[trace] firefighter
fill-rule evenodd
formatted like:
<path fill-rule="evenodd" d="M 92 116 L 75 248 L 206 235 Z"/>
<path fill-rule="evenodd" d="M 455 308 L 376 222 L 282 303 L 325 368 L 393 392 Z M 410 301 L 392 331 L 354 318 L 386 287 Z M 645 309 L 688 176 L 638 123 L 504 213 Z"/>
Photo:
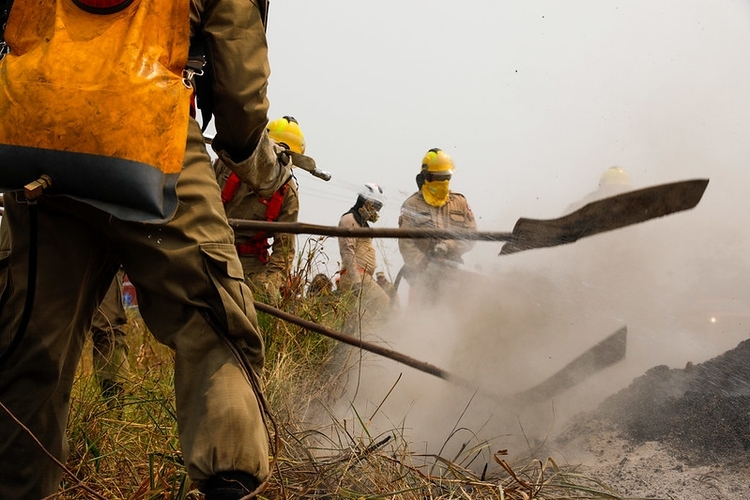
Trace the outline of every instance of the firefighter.
<path fill-rule="evenodd" d="M 264 23 L 267 3 L 242 0 L 100 0 L 15 1 L 4 33 L 10 50 L 0 62 L 0 189 L 6 193 L 3 224 L 7 224 L 14 243 L 5 263 L 8 275 L 0 300 L 0 472 L 0 499 L 33 500 L 56 495 L 63 471 L 53 459 L 65 463 L 68 452 L 65 436 L 71 386 L 93 315 L 121 264 L 137 291 L 141 315 L 156 339 L 174 349 L 176 410 L 182 456 L 188 474 L 208 500 L 234 500 L 251 495 L 269 476 L 269 445 L 261 385 L 264 349 L 250 290 L 245 283 L 200 125 L 190 114 L 196 67 L 187 62 L 191 34 L 205 49 L 211 98 L 197 101 L 210 104 L 217 132 L 211 145 L 221 159 L 259 194 L 274 188 L 268 184 L 291 160 L 267 135 L 267 86 L 269 71 Z M 39 161 L 11 160 L 26 155 Z M 34 297 L 30 308 L 24 306 L 27 297 Z M 37 181 L 19 180 L 23 173 Z"/>
<path fill-rule="evenodd" d="M 405 200 L 401 208 L 398 224 L 400 228 L 411 229 L 467 230 L 476 230 L 477 226 L 473 213 L 464 195 L 450 190 L 450 183 L 455 168 L 453 160 L 442 149 L 434 148 L 428 151 L 423 158 L 420 171 L 416 178 L 418 191 Z M 455 265 L 463 262 L 462 255 L 474 247 L 474 240 L 428 239 L 399 239 L 399 249 L 404 261 L 404 275 L 417 297 L 421 293 L 424 299 L 436 296 L 440 284 L 446 276 L 450 276 Z"/>
<path fill-rule="evenodd" d="M 390 300 L 388 296 L 372 277 L 377 266 L 376 253 L 371 238 L 351 237 L 339 237 L 338 242 L 341 260 L 340 278 L 337 289 L 351 299 L 351 309 L 344 327 L 345 333 L 354 333 L 379 321 L 387 312 Z M 379 212 L 386 201 L 383 189 L 377 184 L 369 183 L 358 193 L 356 203 L 339 220 L 338 227 L 347 229 L 369 227 L 370 222 L 376 222 L 379 218 Z"/>
<path fill-rule="evenodd" d="M 626 170 L 618 166 L 612 166 L 603 172 L 600 177 L 597 189 L 591 192 L 581 199 L 569 205 L 565 210 L 564 215 L 573 212 L 594 201 L 624 193 L 632 189 L 630 179 Z"/>
<path fill-rule="evenodd" d="M 330 278 L 325 273 L 318 273 L 309 282 L 306 294 L 308 298 L 326 298 L 334 295 L 334 285 Z"/>
<path fill-rule="evenodd" d="M 295 238 L 292 234 L 250 230 L 241 228 L 235 228 L 235 245 L 242 264 L 246 282 L 255 291 L 272 300 L 277 300 L 290 277 L 296 249 Z M 260 196 L 219 160 L 217 160 L 214 166 L 222 193 L 222 200 L 228 218 L 250 220 L 276 222 L 297 222 L 299 209 L 298 186 L 290 168 L 283 169 L 277 177 L 272 194 L 266 198 Z M 269 137 L 282 147 L 300 154 L 305 154 L 305 142 L 303 134 L 296 119 L 290 116 L 285 116 L 269 123 L 267 128 Z"/>

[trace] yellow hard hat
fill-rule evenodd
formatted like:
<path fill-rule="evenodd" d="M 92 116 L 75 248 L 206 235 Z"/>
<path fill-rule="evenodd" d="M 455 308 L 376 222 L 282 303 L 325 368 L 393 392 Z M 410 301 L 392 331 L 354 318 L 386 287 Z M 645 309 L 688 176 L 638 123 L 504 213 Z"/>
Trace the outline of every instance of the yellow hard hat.
<path fill-rule="evenodd" d="M 630 186 L 630 180 L 626 171 L 620 167 L 614 166 L 606 170 L 602 175 L 599 182 L 600 187 L 617 185 L 622 186 Z"/>
<path fill-rule="evenodd" d="M 285 145 L 292 151 L 303 155 L 305 151 L 305 142 L 303 134 L 296 119 L 290 116 L 286 116 L 272 121 L 267 126 L 269 137 L 278 143 Z"/>
<path fill-rule="evenodd" d="M 449 155 L 439 148 L 431 148 L 425 155 L 422 161 L 421 169 L 421 173 L 426 181 L 441 180 L 450 180 L 454 170 L 454 164 Z"/>

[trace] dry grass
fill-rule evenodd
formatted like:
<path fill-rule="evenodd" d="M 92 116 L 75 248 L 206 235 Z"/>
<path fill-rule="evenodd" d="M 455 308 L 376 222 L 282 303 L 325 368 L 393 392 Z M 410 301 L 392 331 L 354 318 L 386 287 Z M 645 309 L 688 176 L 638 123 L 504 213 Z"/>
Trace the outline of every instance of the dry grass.
<path fill-rule="evenodd" d="M 400 428 L 383 435 L 370 435 L 364 421 L 346 424 L 333 419 L 317 428 L 302 422 L 321 421 L 327 410 L 326 402 L 331 402 L 342 389 L 335 341 L 282 322 L 262 313 L 258 316 L 267 344 L 267 365 L 265 375 L 265 393 L 276 420 L 282 445 L 273 468 L 273 478 L 260 498 L 277 499 L 474 499 L 518 499 L 619 498 L 616 494 L 594 480 L 560 468 L 552 459 L 507 463 L 503 452 L 493 453 L 500 472 L 491 477 L 461 465 L 479 450 L 465 450 L 463 458 L 450 460 L 443 457 L 413 453 Z M 171 351 L 154 341 L 135 310 L 131 310 L 128 337 L 131 353 L 131 376 L 125 397 L 115 406 L 100 400 L 89 356 L 84 357 L 72 396 L 69 433 L 71 451 L 67 466 L 71 474 L 66 476 L 60 498 L 74 500 L 97 498 L 138 500 L 155 499 L 201 499 L 191 487 L 181 457 L 176 429 Z M 311 275 L 311 256 L 316 257 L 314 245 L 310 245 L 310 254 L 298 264 L 302 278 L 279 305 L 282 309 L 333 328 L 340 328 L 344 312 L 337 300 L 301 301 L 304 281 Z"/>

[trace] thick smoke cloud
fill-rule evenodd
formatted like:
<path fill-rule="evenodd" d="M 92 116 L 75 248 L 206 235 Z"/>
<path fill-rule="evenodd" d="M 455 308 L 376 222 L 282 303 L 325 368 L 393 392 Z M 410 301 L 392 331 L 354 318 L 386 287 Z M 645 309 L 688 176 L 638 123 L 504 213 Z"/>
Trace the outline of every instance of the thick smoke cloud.
<path fill-rule="evenodd" d="M 272 115 L 295 114 L 306 133 L 309 153 L 334 176 L 329 184 L 300 175 L 301 221 L 333 225 L 350 206 L 361 183 L 373 181 L 383 185 L 389 198 L 378 227 L 396 227 L 400 203 L 412 192 L 421 157 L 428 148 L 441 147 L 454 157 L 457 167 L 451 187 L 467 196 L 483 231 L 510 231 L 518 217 L 553 218 L 595 189 L 603 170 L 618 164 L 628 172 L 633 188 L 693 178 L 711 179 L 703 200 L 695 209 L 565 246 L 498 257 L 499 244 L 481 243 L 466 257 L 466 269 L 479 275 L 470 287 L 454 290 L 459 304 L 434 310 L 410 310 L 375 335 L 392 348 L 470 379 L 482 390 L 477 392 L 366 354 L 349 399 L 342 398 L 341 418 L 354 406 L 376 430 L 404 426 L 427 450 L 438 451 L 456 424 L 477 434 L 477 440 L 513 441 L 519 453 L 526 444 L 523 432 L 537 440 L 559 429 L 580 410 L 589 409 L 651 367 L 660 364 L 680 368 L 689 361 L 702 362 L 731 348 L 750 334 L 750 235 L 746 222 L 749 206 L 750 63 L 744 51 L 750 42 L 750 4 L 743 1 L 599 2 L 462 2 L 400 2 L 398 12 L 341 1 L 321 4 L 299 0 L 275 4 L 268 31 L 274 75 L 269 88 Z M 623 324 L 629 328 L 626 359 L 551 401 L 520 411 L 484 394 L 511 395 L 541 381 Z M 382 242 L 381 267 L 394 277 L 402 263 L 392 241 Z M 331 244 L 329 274 L 336 269 L 337 250 Z"/>
<path fill-rule="evenodd" d="M 711 183 L 703 201 L 695 209 L 581 240 L 573 244 L 497 257 L 498 245 L 482 243 L 465 267 L 462 280 L 450 286 L 443 302 L 429 308 L 406 305 L 402 316 L 377 331 L 373 338 L 387 343 L 390 348 L 435 365 L 468 381 L 468 385 L 443 380 L 368 354 L 356 369 L 356 382 L 341 401 L 341 418 L 352 418 L 351 409 L 367 417 L 372 434 L 403 428 L 411 441 L 431 453 L 447 453 L 446 457 L 460 456 L 462 447 L 491 443 L 485 452 L 507 447 L 519 455 L 562 430 L 580 412 L 591 409 L 650 368 L 662 364 L 681 369 L 687 362 L 700 363 L 735 346 L 750 333 L 750 318 L 747 259 L 735 247 L 724 244 L 732 229 L 706 223 L 714 206 L 722 204 Z M 553 376 L 558 370 L 623 325 L 628 327 L 626 359 L 550 399 L 532 404 L 509 398 Z"/>

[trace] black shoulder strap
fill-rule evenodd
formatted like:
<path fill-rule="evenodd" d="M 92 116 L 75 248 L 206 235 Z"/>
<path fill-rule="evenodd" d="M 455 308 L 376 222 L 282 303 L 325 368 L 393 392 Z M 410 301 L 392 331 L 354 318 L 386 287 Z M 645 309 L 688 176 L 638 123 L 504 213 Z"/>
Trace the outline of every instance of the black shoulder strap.
<path fill-rule="evenodd" d="M 201 127 L 204 133 L 212 118 L 214 104 L 211 72 L 212 74 L 212 65 L 208 60 L 208 56 L 205 41 L 201 32 L 191 37 L 189 51 L 187 67 L 193 72 L 194 76 L 196 106 L 201 113 Z"/>
<path fill-rule="evenodd" d="M 0 0 L 0 53 L 3 49 L 5 44 L 5 40 L 4 35 L 6 26 L 9 16 L 13 1 L 14 0 Z"/>
<path fill-rule="evenodd" d="M 267 29 L 268 15 L 269 8 L 270 2 L 269 0 L 258 0 L 258 6 L 264 29 Z"/>

